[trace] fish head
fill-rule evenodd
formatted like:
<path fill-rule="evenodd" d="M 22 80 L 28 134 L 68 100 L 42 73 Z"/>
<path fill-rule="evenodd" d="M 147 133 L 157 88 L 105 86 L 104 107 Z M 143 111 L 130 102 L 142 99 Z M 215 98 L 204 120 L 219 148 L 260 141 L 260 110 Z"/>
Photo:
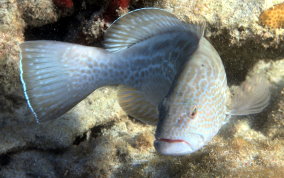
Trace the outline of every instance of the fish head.
<path fill-rule="evenodd" d="M 163 102 L 159 106 L 159 118 L 156 131 L 154 145 L 156 149 L 160 154 L 173 156 L 190 154 L 198 150 L 208 143 L 218 132 L 221 127 L 226 123 L 229 117 L 226 106 L 229 96 L 225 71 L 220 57 L 212 45 L 204 38 L 202 38 L 198 48 L 187 62 Z"/>
<path fill-rule="evenodd" d="M 159 120 L 155 136 L 155 140 L 154 145 L 156 149 L 160 154 L 167 155 L 172 155 L 174 156 L 190 154 L 198 150 L 208 143 L 216 134 L 220 128 L 221 124 L 215 122 L 216 118 L 219 118 L 218 113 L 215 112 L 218 106 L 211 106 L 203 103 L 207 100 L 201 96 L 199 100 L 195 100 L 194 97 L 187 102 L 181 103 L 173 102 L 169 102 L 160 106 L 159 111 L 160 111 Z"/>

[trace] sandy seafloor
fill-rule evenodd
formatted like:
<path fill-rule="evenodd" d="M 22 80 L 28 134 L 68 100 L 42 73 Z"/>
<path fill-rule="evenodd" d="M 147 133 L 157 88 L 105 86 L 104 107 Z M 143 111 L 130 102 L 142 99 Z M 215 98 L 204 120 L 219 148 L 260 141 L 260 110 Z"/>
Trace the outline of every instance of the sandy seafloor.
<path fill-rule="evenodd" d="M 259 16 L 264 10 L 284 1 L 260 0 L 199 0 L 195 1 L 181 0 L 132 0 L 129 5 L 126 0 L 79 0 L 70 5 L 70 1 L 63 5 L 57 0 L 0 0 L 0 177 L 283 177 L 284 171 L 284 29 L 273 29 L 260 25 Z M 156 153 L 153 144 L 155 127 L 146 125 L 128 117 L 118 104 L 115 86 L 98 89 L 69 112 L 60 118 L 53 121 L 40 124 L 36 124 L 25 103 L 19 78 L 18 64 L 19 60 L 19 49 L 18 44 L 26 40 L 38 40 L 42 39 L 64 41 L 93 46 L 99 46 L 105 30 L 114 19 L 130 10 L 152 6 L 164 8 L 175 14 L 180 20 L 198 22 L 206 20 L 207 24 L 205 35 L 218 51 L 224 63 L 228 78 L 229 85 L 238 85 L 249 75 L 265 75 L 270 82 L 272 95 L 270 105 L 261 114 L 232 118 L 228 124 L 224 126 L 216 137 L 205 147 L 193 154 L 187 156 L 175 157 L 163 156 Z"/>

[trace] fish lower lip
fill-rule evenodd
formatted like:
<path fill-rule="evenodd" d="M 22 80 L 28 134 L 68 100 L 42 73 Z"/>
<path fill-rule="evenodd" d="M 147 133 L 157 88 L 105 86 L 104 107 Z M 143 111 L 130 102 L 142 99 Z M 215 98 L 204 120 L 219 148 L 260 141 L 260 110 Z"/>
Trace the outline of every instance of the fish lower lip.
<path fill-rule="evenodd" d="M 190 145 L 187 141 L 180 139 L 174 139 L 160 138 L 156 138 L 154 144 L 156 151 L 163 155 L 178 156 L 180 156 L 192 153 L 194 151 L 191 144 Z"/>
<path fill-rule="evenodd" d="M 180 139 L 171 139 L 161 138 L 156 140 L 170 143 L 185 143 L 189 145 L 190 146 L 191 146 L 187 141 Z"/>

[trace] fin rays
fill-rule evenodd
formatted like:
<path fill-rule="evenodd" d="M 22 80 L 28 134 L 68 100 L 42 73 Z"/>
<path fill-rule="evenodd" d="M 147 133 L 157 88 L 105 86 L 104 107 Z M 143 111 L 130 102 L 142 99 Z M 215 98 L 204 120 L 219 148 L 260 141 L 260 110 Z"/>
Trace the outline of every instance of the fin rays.
<path fill-rule="evenodd" d="M 119 86 L 118 94 L 118 98 L 120 106 L 123 108 L 126 113 L 135 118 L 145 123 L 150 124 L 154 124 L 157 122 L 158 118 L 158 112 L 156 106 L 147 100 L 143 93 L 135 89 L 125 86 L 120 85 L 122 86 Z"/>
<path fill-rule="evenodd" d="M 151 37 L 157 34 L 162 34 L 171 31 L 187 31 L 194 34 L 200 38 L 203 35 L 205 26 L 201 25 L 196 25 L 188 24 L 184 23 L 177 18 L 172 14 L 163 9 L 153 8 L 142 8 L 144 9 L 135 10 L 117 19 L 106 32 L 105 37 L 104 45 L 108 51 L 115 52 L 129 47 L 134 44 Z"/>
<path fill-rule="evenodd" d="M 29 106 L 37 121 L 42 120 L 54 119 L 70 109 L 93 91 L 89 81 L 79 79 L 82 77 L 80 73 L 69 73 L 75 70 L 85 63 L 80 61 L 78 58 L 74 62 L 66 63 L 67 60 L 74 60 L 65 57 L 64 54 L 68 54 L 71 56 L 81 55 L 82 56 L 89 53 L 91 54 L 94 49 L 92 48 L 74 44 L 51 41 L 29 41 L 21 44 L 21 59 L 20 63 L 21 77 L 21 81 L 23 85 L 25 96 Z M 76 81 L 76 85 L 73 85 L 72 81 Z"/>
<path fill-rule="evenodd" d="M 255 114 L 261 112 L 269 103 L 270 97 L 270 93 L 269 84 L 265 77 L 261 75 L 260 75 L 249 78 L 249 76 L 244 83 L 235 91 L 235 94 L 232 99 L 232 109 L 231 114 L 234 115 L 240 115 Z"/>

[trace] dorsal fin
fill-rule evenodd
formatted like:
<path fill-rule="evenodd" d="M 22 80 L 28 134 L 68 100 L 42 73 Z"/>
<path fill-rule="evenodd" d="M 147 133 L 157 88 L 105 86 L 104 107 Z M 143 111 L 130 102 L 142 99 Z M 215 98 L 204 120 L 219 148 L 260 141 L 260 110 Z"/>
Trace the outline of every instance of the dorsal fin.
<path fill-rule="evenodd" d="M 110 26 L 105 35 L 104 45 L 107 50 L 113 52 L 121 50 L 129 47 L 136 43 L 151 37 L 155 35 L 173 31 L 187 31 L 192 32 L 200 38 L 203 34 L 205 26 L 203 25 L 186 24 L 169 12 L 165 10 L 156 8 L 144 8 L 142 9 L 134 10 L 125 15 L 120 17 Z"/>

